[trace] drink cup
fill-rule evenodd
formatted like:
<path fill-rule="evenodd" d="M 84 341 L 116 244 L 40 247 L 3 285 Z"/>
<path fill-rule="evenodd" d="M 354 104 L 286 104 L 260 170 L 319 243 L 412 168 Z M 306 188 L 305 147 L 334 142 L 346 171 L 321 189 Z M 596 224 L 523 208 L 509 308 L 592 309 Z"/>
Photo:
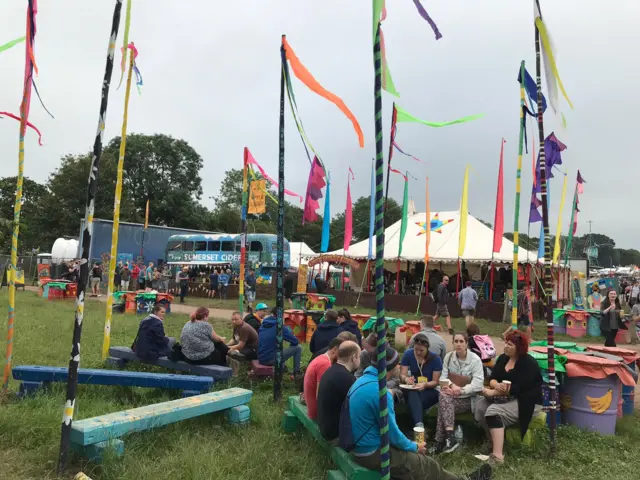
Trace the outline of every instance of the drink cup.
<path fill-rule="evenodd" d="M 447 388 L 450 386 L 451 382 L 449 379 L 442 379 L 444 380 L 440 380 L 439 384 L 441 389 Z"/>
<path fill-rule="evenodd" d="M 414 432 L 414 439 L 417 444 L 420 444 L 425 442 L 425 431 L 424 427 L 415 426 L 413 430 Z"/>
<path fill-rule="evenodd" d="M 503 381 L 501 382 L 505 387 L 506 385 L 506 393 L 509 394 L 511 386 L 511 381 Z"/>

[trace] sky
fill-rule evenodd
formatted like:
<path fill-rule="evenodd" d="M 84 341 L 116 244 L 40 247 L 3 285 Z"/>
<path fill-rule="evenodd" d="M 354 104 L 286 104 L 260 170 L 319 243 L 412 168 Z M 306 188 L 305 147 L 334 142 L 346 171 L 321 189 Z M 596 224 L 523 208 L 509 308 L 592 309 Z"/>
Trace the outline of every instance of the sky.
<path fill-rule="evenodd" d="M 138 64 L 144 79 L 143 95 L 131 94 L 128 132 L 151 134 L 162 133 L 185 139 L 203 157 L 203 203 L 210 208 L 226 169 L 242 167 L 243 146 L 247 146 L 270 175 L 277 178 L 280 62 L 280 40 L 283 33 L 300 59 L 324 87 L 341 97 L 356 116 L 365 134 L 365 147 L 360 149 L 352 125 L 334 105 L 306 89 L 300 81 L 293 79 L 299 111 L 312 144 L 321 155 L 332 176 L 331 208 L 333 215 L 345 210 L 347 171 L 350 166 L 355 175 L 352 198 L 369 195 L 371 159 L 375 156 L 371 3 L 367 0 L 324 0 L 320 2 L 293 0 L 236 0 L 232 2 L 193 0 L 133 0 L 130 37 L 139 50 Z M 400 123 L 396 140 L 403 149 L 422 159 L 422 164 L 395 152 L 393 167 L 411 172 L 409 191 L 418 211 L 425 211 L 425 177 L 429 177 L 431 210 L 456 210 L 459 206 L 465 167 L 470 164 L 469 210 L 472 215 L 493 222 L 501 137 L 505 137 L 505 231 L 513 231 L 519 121 L 519 86 L 516 80 L 521 59 L 535 76 L 533 2 L 508 0 L 472 1 L 422 1 L 444 36 L 438 41 L 411 1 L 388 0 L 384 29 L 388 61 L 399 95 L 398 104 L 419 118 L 440 122 L 482 112 L 482 120 L 438 129 L 416 124 Z M 640 2 L 633 0 L 611 0 L 607 5 L 591 0 L 542 1 L 542 14 L 556 46 L 558 70 L 575 109 L 560 101 L 568 126 L 561 139 L 568 145 L 563 157 L 569 185 L 562 223 L 567 233 L 577 168 L 587 182 L 582 199 L 578 235 L 588 233 L 588 219 L 594 231 L 610 235 L 621 248 L 639 248 L 632 199 L 636 166 L 634 139 L 638 134 L 640 99 L 637 93 Z M 49 118 L 34 95 L 30 119 L 43 133 L 44 146 L 39 147 L 35 135 L 27 134 L 25 176 L 44 183 L 64 155 L 84 153 L 92 148 L 97 124 L 102 80 L 114 4 L 114 0 L 40 0 L 37 19 L 36 58 L 40 73 L 36 80 L 41 96 L 56 119 Z M 24 44 L 0 55 L 0 111 L 19 112 L 24 68 Z M 285 141 L 286 187 L 304 196 L 309 164 L 287 105 Z M 0 5 L 0 44 L 24 35 L 27 0 L 14 0 Z M 18 123 L 6 118 L 0 122 L 0 153 L 3 177 L 17 174 Z M 112 83 L 104 144 L 121 132 L 125 86 L 116 91 L 120 73 L 118 52 Z M 523 160 L 520 230 L 526 232 L 532 177 L 530 152 Z M 555 233 L 563 175 L 558 173 L 551 184 L 550 228 Z M 385 162 L 393 97 L 383 92 Z M 391 196 L 402 202 L 402 177 L 391 177 Z M 546 114 L 545 133 L 560 128 L 553 115 Z M 124 7 L 117 48 L 124 30 Z M 539 232 L 539 223 L 531 226 L 531 234 Z"/>

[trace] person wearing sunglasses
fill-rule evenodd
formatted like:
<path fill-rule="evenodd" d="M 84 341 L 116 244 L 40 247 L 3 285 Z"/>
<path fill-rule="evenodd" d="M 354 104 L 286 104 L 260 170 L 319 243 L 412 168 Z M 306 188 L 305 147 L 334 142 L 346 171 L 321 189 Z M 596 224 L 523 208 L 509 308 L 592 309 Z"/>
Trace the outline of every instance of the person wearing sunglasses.
<path fill-rule="evenodd" d="M 402 384 L 415 386 L 406 391 L 406 399 L 414 425 L 423 427 L 423 412 L 439 402 L 439 394 L 437 388 L 443 365 L 442 361 L 439 356 L 429 351 L 430 343 L 426 335 L 419 333 L 413 337 L 414 347 L 405 351 L 401 363 L 400 379 Z"/>

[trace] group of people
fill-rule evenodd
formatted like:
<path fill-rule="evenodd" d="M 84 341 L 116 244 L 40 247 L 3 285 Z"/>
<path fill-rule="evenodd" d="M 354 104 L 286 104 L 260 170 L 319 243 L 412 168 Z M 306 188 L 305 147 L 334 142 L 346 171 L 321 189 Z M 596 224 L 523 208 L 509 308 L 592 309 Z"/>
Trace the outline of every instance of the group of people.
<path fill-rule="evenodd" d="M 116 266 L 114 276 L 114 291 L 132 291 L 143 290 L 147 291 L 156 290 L 163 293 L 168 292 L 170 275 L 169 266 L 165 264 L 154 267 L 154 263 L 150 262 L 146 267 L 142 264 L 134 264 L 130 266 L 129 262 L 124 262 L 120 261 Z M 103 266 L 100 262 L 95 262 L 92 267 L 90 273 L 90 281 L 92 296 L 96 297 L 100 295 L 100 288 L 105 272 Z"/>

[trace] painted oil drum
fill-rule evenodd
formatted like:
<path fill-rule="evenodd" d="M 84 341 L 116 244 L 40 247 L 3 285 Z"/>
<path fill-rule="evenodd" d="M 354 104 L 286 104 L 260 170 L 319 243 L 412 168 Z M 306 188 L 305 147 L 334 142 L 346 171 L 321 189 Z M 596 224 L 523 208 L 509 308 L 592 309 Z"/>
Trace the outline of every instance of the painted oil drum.
<path fill-rule="evenodd" d="M 553 313 L 554 329 L 554 333 L 559 334 L 567 334 L 567 325 L 566 316 L 563 309 L 554 309 Z"/>
<path fill-rule="evenodd" d="M 587 335 L 593 337 L 597 337 L 601 336 L 600 321 L 600 317 L 599 313 L 597 314 L 591 313 L 588 318 L 587 323 Z"/>
<path fill-rule="evenodd" d="M 290 327 L 292 331 L 298 340 L 303 344 L 306 340 L 306 319 L 305 314 L 303 310 L 294 309 L 290 309 L 284 311 L 284 324 Z"/>
<path fill-rule="evenodd" d="M 569 315 L 567 318 L 566 330 L 566 334 L 571 337 L 576 338 L 580 338 L 586 336 L 586 326 L 587 320 L 579 320 Z"/>
<path fill-rule="evenodd" d="M 627 329 L 619 329 L 615 339 L 616 344 L 631 344 L 631 331 Z"/>
<path fill-rule="evenodd" d="M 625 416 L 629 415 L 633 415 L 634 411 L 635 401 L 635 386 L 630 386 L 622 385 L 622 398 L 623 402 L 622 409 L 622 414 Z M 635 371 L 635 363 L 631 363 L 627 366 Z"/>
<path fill-rule="evenodd" d="M 582 429 L 596 432 L 606 435 L 615 435 L 615 430 L 621 389 L 619 378 L 613 374 L 604 379 L 595 379 L 588 377 L 567 377 L 564 390 L 565 399 L 564 404 L 566 408 L 564 418 L 567 423 Z"/>

